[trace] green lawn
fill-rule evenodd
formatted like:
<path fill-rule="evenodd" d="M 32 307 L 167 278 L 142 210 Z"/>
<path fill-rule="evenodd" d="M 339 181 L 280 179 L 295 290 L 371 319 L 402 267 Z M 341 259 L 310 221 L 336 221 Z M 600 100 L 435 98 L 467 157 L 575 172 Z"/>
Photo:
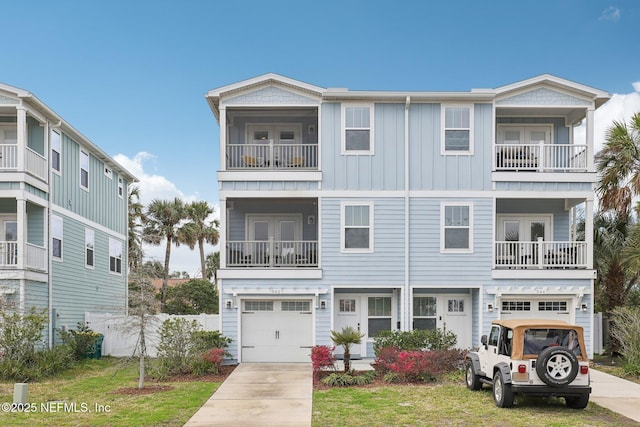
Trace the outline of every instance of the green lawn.
<path fill-rule="evenodd" d="M 29 392 L 28 401 L 35 404 L 35 413 L 12 413 L 5 410 L 0 412 L 0 425 L 7 426 L 29 425 L 68 426 L 182 426 L 212 394 L 221 383 L 205 382 L 145 383 L 149 386 L 163 385 L 173 387 L 171 390 L 143 395 L 131 395 L 114 393 L 119 389 L 129 387 L 137 387 L 137 367 L 136 363 L 123 366 L 121 361 L 111 358 L 106 358 L 99 360 L 84 360 L 74 369 L 56 378 L 29 384 Z M 13 383 L 1 382 L 0 387 L 0 403 L 13 402 Z"/>

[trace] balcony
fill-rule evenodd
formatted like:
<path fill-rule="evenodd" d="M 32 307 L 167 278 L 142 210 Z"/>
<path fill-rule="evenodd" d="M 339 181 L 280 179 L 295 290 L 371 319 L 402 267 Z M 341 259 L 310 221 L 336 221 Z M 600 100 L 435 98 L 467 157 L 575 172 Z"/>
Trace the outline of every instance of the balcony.
<path fill-rule="evenodd" d="M 586 145 L 570 144 L 499 144 L 495 146 L 496 158 L 496 171 L 503 171 L 557 172 L 588 172 L 588 167 L 587 162 L 588 154 Z"/>
<path fill-rule="evenodd" d="M 271 239 L 267 241 L 231 241 L 227 242 L 226 264 L 228 268 L 246 268 L 250 267 L 267 268 L 293 268 L 318 267 L 317 252 L 317 241 L 278 241 Z"/>
<path fill-rule="evenodd" d="M 20 268 L 19 262 L 23 246 L 15 241 L 0 241 L 0 269 L 15 269 Z M 24 268 L 26 269 L 40 271 L 47 271 L 47 265 L 46 248 L 36 245 L 27 243 L 24 247 L 24 254 L 26 254 Z"/>
<path fill-rule="evenodd" d="M 270 170 L 318 170 L 318 144 L 294 144 L 276 143 L 272 140 L 260 140 L 250 144 L 230 144 L 226 146 L 227 169 Z"/>
<path fill-rule="evenodd" d="M 532 242 L 510 241 L 495 241 L 495 261 L 494 265 L 496 269 L 587 269 L 587 255 L 588 247 L 587 242 L 581 241 L 555 241 L 551 242 L 540 240 Z"/>

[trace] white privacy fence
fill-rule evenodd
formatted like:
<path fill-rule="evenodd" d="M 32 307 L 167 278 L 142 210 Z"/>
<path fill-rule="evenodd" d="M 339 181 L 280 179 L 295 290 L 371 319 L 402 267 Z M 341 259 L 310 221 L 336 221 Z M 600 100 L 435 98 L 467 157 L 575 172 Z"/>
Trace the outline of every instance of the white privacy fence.
<path fill-rule="evenodd" d="M 139 335 L 138 318 L 134 316 L 94 313 L 86 312 L 85 319 L 91 329 L 104 335 L 102 354 L 117 357 L 125 357 L 132 356 L 136 351 Z M 219 330 L 220 323 L 219 315 L 213 314 L 187 315 L 170 315 L 162 313 L 154 316 L 149 316 L 149 320 L 145 329 L 145 335 L 147 354 L 151 357 L 157 357 L 157 348 L 160 338 L 160 330 L 163 322 L 168 319 L 182 318 L 190 321 L 195 320 L 201 325 L 203 330 L 208 331 Z"/>

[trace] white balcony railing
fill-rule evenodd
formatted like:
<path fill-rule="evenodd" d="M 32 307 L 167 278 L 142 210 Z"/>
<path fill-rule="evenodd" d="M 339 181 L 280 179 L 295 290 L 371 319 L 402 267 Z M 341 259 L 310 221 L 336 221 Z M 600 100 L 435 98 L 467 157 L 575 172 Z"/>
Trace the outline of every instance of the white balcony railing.
<path fill-rule="evenodd" d="M 534 242 L 495 241 L 495 268 L 504 268 L 543 269 L 558 268 L 574 268 L 583 269 L 587 268 L 587 243 L 583 241 L 563 241 L 549 242 L 541 240 Z"/>
<path fill-rule="evenodd" d="M 27 243 L 26 246 L 26 268 L 34 270 L 47 271 L 47 255 L 45 247 L 35 245 Z"/>
<path fill-rule="evenodd" d="M 279 267 L 289 268 L 306 267 L 317 267 L 317 241 L 276 241 L 272 239 L 268 241 L 231 241 L 227 242 L 227 253 L 226 266 L 230 268 L 245 267 L 262 267 L 266 268 Z"/>
<path fill-rule="evenodd" d="M 297 170 L 302 169 L 317 169 L 318 165 L 318 144 L 301 144 L 275 143 L 271 140 L 264 140 L 259 142 L 255 142 L 251 144 L 230 144 L 226 146 L 227 169 L 249 169 L 253 170 L 258 169 L 293 169 Z"/>
<path fill-rule="evenodd" d="M 14 241 L 0 241 L 0 267 L 17 266 L 18 262 L 18 243 Z"/>
<path fill-rule="evenodd" d="M 27 172 L 29 172 L 44 181 L 47 181 L 47 159 L 29 148 L 26 148 L 25 153 L 25 168 Z"/>
<path fill-rule="evenodd" d="M 25 253 L 26 255 L 24 268 L 30 270 L 47 271 L 47 255 L 45 247 L 27 243 L 25 246 Z M 21 254 L 21 245 L 15 241 L 0 241 L 0 268 L 5 267 L 18 267 L 19 261 L 19 257 Z"/>
<path fill-rule="evenodd" d="M 500 144 L 495 146 L 496 150 L 496 170 L 511 171 L 568 172 L 582 172 L 587 171 L 587 146 L 574 144 Z"/>
<path fill-rule="evenodd" d="M 13 144 L 0 144 L 0 170 L 17 170 L 17 145 Z"/>

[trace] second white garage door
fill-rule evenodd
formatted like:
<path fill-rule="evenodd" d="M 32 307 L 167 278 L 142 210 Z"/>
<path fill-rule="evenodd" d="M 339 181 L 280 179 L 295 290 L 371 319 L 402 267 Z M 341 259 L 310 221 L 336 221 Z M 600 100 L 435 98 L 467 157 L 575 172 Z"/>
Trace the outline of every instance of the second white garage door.
<path fill-rule="evenodd" d="M 312 335 L 312 321 L 311 300 L 244 300 L 242 305 L 243 309 L 241 318 L 242 362 L 311 362 L 310 354 L 313 340 Z"/>
<path fill-rule="evenodd" d="M 504 298 L 501 303 L 501 319 L 552 319 L 565 321 L 571 324 L 571 301 L 567 299 L 545 299 L 520 297 L 516 299 Z"/>

